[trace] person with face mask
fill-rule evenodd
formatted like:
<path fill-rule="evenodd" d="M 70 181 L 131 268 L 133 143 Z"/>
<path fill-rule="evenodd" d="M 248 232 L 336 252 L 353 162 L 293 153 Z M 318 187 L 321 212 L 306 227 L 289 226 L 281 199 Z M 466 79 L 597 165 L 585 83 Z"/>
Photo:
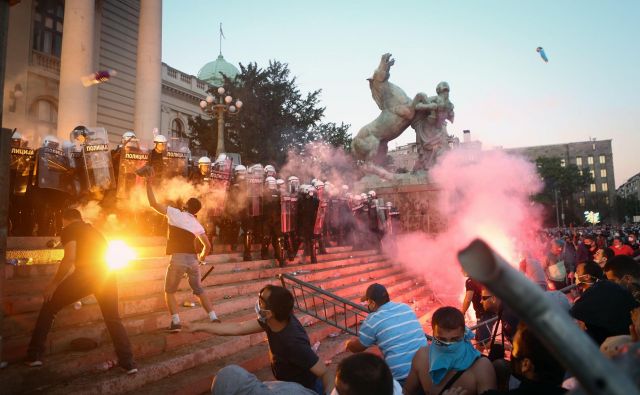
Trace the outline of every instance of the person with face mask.
<path fill-rule="evenodd" d="M 483 393 L 487 395 L 509 394 L 516 395 L 536 395 L 540 394 L 551 395 L 556 395 L 563 394 L 568 391 L 561 386 L 565 372 L 565 370 L 560 363 L 545 347 L 540 341 L 528 328 L 523 322 L 518 327 L 513 342 L 513 346 L 511 356 L 511 372 L 513 376 L 520 380 L 520 385 L 512 390 L 503 392 L 492 390 Z"/>
<path fill-rule="evenodd" d="M 386 288 L 382 284 L 374 283 L 369 286 L 360 301 L 367 303 L 367 308 L 370 313 L 361 325 L 358 337 L 349 340 L 346 344 L 346 349 L 355 353 L 362 352 L 374 345 L 378 346 L 391 370 L 394 379 L 403 384 L 409 373 L 411 360 L 418 349 L 427 345 L 422 327 L 414 311 L 407 304 L 391 302 Z"/>
<path fill-rule="evenodd" d="M 616 256 L 622 255 L 633 256 L 634 251 L 633 251 L 632 247 L 627 244 L 623 244 L 622 239 L 620 236 L 615 236 L 613 240 L 612 247 L 611 247 L 614 252 Z"/>
<path fill-rule="evenodd" d="M 583 236 L 583 240 L 578 246 L 577 251 L 576 264 L 585 263 L 592 260 L 594 255 L 597 250 L 597 246 L 594 239 L 593 235 L 589 234 Z"/>
<path fill-rule="evenodd" d="M 305 329 L 293 313 L 294 298 L 290 291 L 281 286 L 267 285 L 259 293 L 255 305 L 256 318 L 241 322 L 219 323 L 193 323 L 190 327 L 191 332 L 206 332 L 221 336 L 232 336 L 245 335 L 265 332 L 268 342 L 271 366 L 275 378 L 280 381 L 295 382 L 321 395 L 330 393 L 334 386 L 333 375 L 311 347 L 310 341 Z M 245 384 L 239 381 L 238 386 Z"/>
<path fill-rule="evenodd" d="M 473 347 L 470 341 L 473 337 L 473 333 L 465 327 L 464 316 L 461 311 L 454 307 L 446 306 L 435 311 L 432 317 L 433 340 L 429 346 L 420 348 L 414 357 L 411 366 L 411 370 L 404 387 L 405 394 L 412 394 L 418 393 L 420 386 L 425 394 L 441 394 L 455 386 L 467 395 L 482 394 L 491 389 L 496 389 L 496 376 L 494 368 L 489 359 L 482 357 L 481 353 Z"/>

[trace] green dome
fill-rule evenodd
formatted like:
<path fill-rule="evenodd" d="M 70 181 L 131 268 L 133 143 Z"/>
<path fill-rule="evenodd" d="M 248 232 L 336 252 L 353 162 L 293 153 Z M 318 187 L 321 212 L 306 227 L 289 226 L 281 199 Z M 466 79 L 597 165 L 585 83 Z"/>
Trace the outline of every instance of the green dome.
<path fill-rule="evenodd" d="M 208 63 L 201 68 L 197 74 L 198 78 L 207 82 L 215 86 L 223 86 L 223 80 L 221 72 L 229 78 L 233 78 L 239 74 L 239 70 L 232 64 L 226 61 L 221 53 L 216 60 Z"/>

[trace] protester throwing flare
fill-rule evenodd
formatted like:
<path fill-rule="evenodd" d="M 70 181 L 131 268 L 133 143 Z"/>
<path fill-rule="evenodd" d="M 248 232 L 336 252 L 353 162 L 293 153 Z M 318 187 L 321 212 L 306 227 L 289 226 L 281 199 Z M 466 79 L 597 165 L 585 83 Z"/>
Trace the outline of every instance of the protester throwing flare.
<path fill-rule="evenodd" d="M 42 357 L 46 348 L 46 339 L 57 313 L 64 307 L 92 294 L 94 295 L 100 307 L 106 326 L 114 345 L 119 364 L 129 375 L 138 372 L 133 356 L 129 339 L 125 329 L 121 322 L 118 310 L 118 298 L 117 277 L 115 273 L 108 270 L 105 257 L 108 244 L 102 234 L 89 224 L 83 221 L 80 212 L 76 209 L 65 209 L 62 216 L 63 227 L 60 238 L 64 249 L 64 255 L 53 280 L 46 288 L 43 295 L 44 299 L 28 349 L 26 364 L 31 367 L 43 366 Z"/>
<path fill-rule="evenodd" d="M 147 196 L 151 207 L 160 214 L 166 216 L 168 220 L 169 231 L 166 250 L 166 254 L 172 257 L 166 273 L 164 290 L 166 303 L 172 318 L 168 331 L 173 333 L 180 332 L 182 328 L 180 321 L 175 295 L 183 275 L 187 273 L 189 284 L 194 294 L 198 297 L 204 309 L 208 314 L 211 321 L 219 321 L 216 314 L 213 310 L 210 302 L 207 298 L 201 283 L 200 270 L 200 264 L 212 249 L 204 229 L 195 216 L 202 206 L 200 201 L 195 198 L 190 198 L 182 210 L 158 203 L 153 192 L 151 179 L 147 178 Z M 196 252 L 196 237 L 203 246 L 200 252 Z"/>

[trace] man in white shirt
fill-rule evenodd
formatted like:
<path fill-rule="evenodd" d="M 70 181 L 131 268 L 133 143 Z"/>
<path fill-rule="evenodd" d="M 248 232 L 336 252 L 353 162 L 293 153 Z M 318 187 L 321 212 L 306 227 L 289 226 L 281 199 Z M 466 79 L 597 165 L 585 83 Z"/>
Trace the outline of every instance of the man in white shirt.
<path fill-rule="evenodd" d="M 202 306 L 209 316 L 211 321 L 219 321 L 212 307 L 211 303 L 207 298 L 201 283 L 199 263 L 205 259 L 212 248 L 202 225 L 197 221 L 195 214 L 201 209 L 201 203 L 198 199 L 190 198 L 186 203 L 182 210 L 173 207 L 158 203 L 153 193 L 151 180 L 147 178 L 147 195 L 151 208 L 168 218 L 169 232 L 166 250 L 166 254 L 172 257 L 166 273 L 165 282 L 165 300 L 172 318 L 168 331 L 173 333 L 180 332 L 182 328 L 180 321 L 175 295 L 183 275 L 187 272 L 189 284 L 194 293 L 199 299 Z M 195 239 L 201 243 L 202 249 L 197 253 Z"/>

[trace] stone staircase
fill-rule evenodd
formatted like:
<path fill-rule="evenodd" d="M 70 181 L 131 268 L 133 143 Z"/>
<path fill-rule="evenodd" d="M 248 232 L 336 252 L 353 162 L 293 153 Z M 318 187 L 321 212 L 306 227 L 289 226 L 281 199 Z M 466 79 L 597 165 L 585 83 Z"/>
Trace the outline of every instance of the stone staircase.
<path fill-rule="evenodd" d="M 21 364 L 42 300 L 41 293 L 54 274 L 62 254 L 61 250 L 37 248 L 45 242 L 29 239 L 9 239 L 9 258 L 34 257 L 34 265 L 5 266 L 5 292 L 3 303 L 5 318 L 0 329 L 3 339 L 3 359 L 10 362 L 10 366 L 0 371 L 0 387 L 3 393 L 99 394 L 104 393 L 201 394 L 208 391 L 212 378 L 221 367 L 234 363 L 241 365 L 267 379 L 270 374 L 265 334 L 231 337 L 219 337 L 204 333 L 164 333 L 170 322 L 163 298 L 164 275 L 169 258 L 164 255 L 164 239 L 153 238 L 136 240 L 140 257 L 119 273 L 120 315 L 130 338 L 139 369 L 137 375 L 127 376 L 120 368 L 102 370 L 106 361 L 116 359 L 98 306 L 93 296 L 83 299 L 81 308 L 67 307 L 60 311 L 48 339 L 48 353 L 41 368 L 27 368 Z M 409 303 L 418 300 L 422 309 L 417 312 L 423 323 L 428 314 L 432 297 L 427 287 L 414 276 L 372 250 L 352 251 L 350 247 L 330 247 L 327 254 L 319 256 L 316 264 L 303 263 L 300 255 L 284 268 L 278 268 L 273 260 L 256 260 L 243 263 L 241 253 L 216 253 L 207 257 L 207 263 L 216 266 L 203 284 L 216 312 L 224 322 L 242 321 L 256 317 L 253 308 L 259 290 L 266 284 L 281 284 L 276 276 L 281 273 L 299 272 L 298 278 L 357 303 L 369 284 L 376 282 L 384 283 L 394 301 Z M 298 317 L 306 327 L 312 343 L 320 342 L 318 353 L 327 363 L 344 351 L 344 342 L 349 336 L 334 327 L 298 312 Z M 183 322 L 206 321 L 204 309 L 197 307 L 181 307 L 180 315 Z M 89 338 L 97 341 L 98 347 L 86 352 L 70 351 L 70 342 L 78 338 Z M 177 294 L 178 303 L 197 301 L 184 280 Z M 348 325 L 356 324 L 351 317 Z"/>

